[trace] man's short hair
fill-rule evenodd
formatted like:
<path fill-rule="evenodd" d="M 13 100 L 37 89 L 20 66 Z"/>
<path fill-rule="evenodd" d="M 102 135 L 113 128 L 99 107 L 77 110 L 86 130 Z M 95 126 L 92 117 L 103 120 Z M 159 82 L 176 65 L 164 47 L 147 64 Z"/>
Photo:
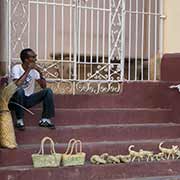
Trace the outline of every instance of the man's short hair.
<path fill-rule="evenodd" d="M 32 52 L 33 50 L 30 48 L 25 48 L 27 49 L 23 49 L 20 54 L 21 61 L 24 62 L 25 60 L 25 59 L 29 58 L 28 52 Z"/>

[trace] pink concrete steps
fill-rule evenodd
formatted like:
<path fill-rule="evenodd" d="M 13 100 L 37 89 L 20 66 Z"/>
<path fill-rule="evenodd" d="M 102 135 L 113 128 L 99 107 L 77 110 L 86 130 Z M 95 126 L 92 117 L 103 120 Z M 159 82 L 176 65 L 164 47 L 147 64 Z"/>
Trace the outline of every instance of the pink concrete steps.
<path fill-rule="evenodd" d="M 89 142 L 91 143 L 84 142 L 83 145 L 83 149 L 85 153 L 86 151 L 87 157 L 87 162 L 88 162 L 91 156 L 95 154 L 101 154 L 105 152 L 106 152 L 113 155 L 122 154 L 128 154 L 128 147 L 133 144 L 135 145 L 135 150 L 143 149 L 146 150 L 152 150 L 156 153 L 159 152 L 158 146 L 161 141 L 164 140 L 165 142 L 164 146 L 166 147 L 170 147 L 173 145 L 179 145 L 180 147 L 180 139 L 159 139 L 153 140 L 155 139 L 151 139 L 147 140 L 143 140 L 133 141 L 134 140 L 128 141 L 114 141 L 94 142 Z M 10 150 L 4 149 L 0 149 L 0 167 L 6 166 L 25 165 L 32 165 L 31 154 L 39 152 L 40 144 L 33 144 L 29 145 L 19 145 L 18 149 Z M 57 144 L 56 142 L 55 148 L 56 146 L 56 152 L 61 152 L 61 153 L 65 152 L 65 150 L 67 146 L 67 144 Z M 48 152 L 48 147 L 50 146 L 45 146 L 46 148 L 46 152 Z"/>
<path fill-rule="evenodd" d="M 65 108 L 56 108 L 56 113 L 55 118 L 52 119 L 54 123 L 58 126 L 71 125 L 78 125 L 95 124 L 99 125 L 104 124 L 114 124 L 135 123 L 166 123 L 171 122 L 173 121 L 172 114 L 172 109 L 168 108 L 135 108 L 83 108 L 79 109 L 75 108 L 71 109 Z M 38 122 L 41 117 L 41 109 L 35 108 L 31 110 L 36 114 L 33 116 L 31 115 L 26 113 L 25 116 L 25 124 L 28 126 L 37 126 Z"/>
<path fill-rule="evenodd" d="M 178 176 L 159 176 L 149 177 L 145 177 L 131 178 L 125 179 L 128 180 L 180 180 L 180 175 L 176 175 Z M 125 180 L 123 179 L 115 179 L 118 180 Z"/>
<path fill-rule="evenodd" d="M 124 83 L 122 90 L 119 94 L 113 95 L 114 94 L 106 95 L 56 95 L 55 98 L 55 102 L 56 108 L 111 108 L 160 108 L 158 107 L 164 108 L 168 108 L 172 107 L 172 103 L 174 98 L 178 101 L 180 100 L 180 96 L 177 96 L 178 94 L 177 90 L 173 90 L 168 87 L 173 83 L 161 82 L 131 82 L 129 83 Z"/>
<path fill-rule="evenodd" d="M 84 142 L 88 142 L 115 141 L 128 140 L 155 139 L 162 138 L 166 139 L 171 138 L 178 138 L 180 135 L 180 124 L 170 123 L 154 123 L 150 124 L 119 124 L 97 125 L 90 125 L 58 126 L 57 125 L 56 130 L 46 129 L 48 128 L 34 127 L 26 127 L 26 131 L 22 131 L 16 130 L 17 143 L 22 144 L 36 144 L 45 136 L 49 136 L 51 137 L 60 143 L 64 143 L 66 142 L 72 137 L 79 139 L 80 139 Z"/>
<path fill-rule="evenodd" d="M 19 180 L 48 180 L 85 180 L 123 180 L 127 179 L 132 180 L 154 180 L 160 178 L 157 180 L 161 180 L 164 178 L 170 178 L 172 180 L 179 180 L 180 168 L 179 170 L 180 165 L 180 161 L 161 161 L 163 162 L 141 163 L 120 164 L 118 165 L 95 165 L 87 164 L 84 166 L 70 167 L 48 168 L 39 168 L 35 169 L 30 166 L 24 166 L 6 167 L 0 168 L 0 172 L 1 180 L 10 180 L 8 179 Z M 148 179 L 144 178 L 147 177 Z"/>
<path fill-rule="evenodd" d="M 17 141 L 19 145 L 18 149 L 12 150 L 0 149 L 0 180 L 58 180 L 117 180 L 139 178 L 143 180 L 150 178 L 156 179 L 166 177 L 170 178 L 179 177 L 180 173 L 180 161 L 170 161 L 146 163 L 135 163 L 115 165 L 97 166 L 88 164 L 89 157 L 94 154 L 100 154 L 104 152 L 111 154 L 128 154 L 127 149 L 129 145 L 134 144 L 137 150 L 141 148 L 148 150 L 158 151 L 158 145 L 163 139 L 166 143 L 166 147 L 175 144 L 180 145 L 180 138 L 179 109 L 180 95 L 176 90 L 172 90 L 167 87 L 173 83 L 159 82 L 145 82 L 137 83 L 124 83 L 122 91 L 118 94 L 114 95 L 55 95 L 56 117 L 52 120 L 55 122 L 57 129 L 53 130 L 38 127 L 38 121 L 40 117 L 41 110 L 39 106 L 34 107 L 31 111 L 35 112 L 35 116 L 25 115 L 26 130 L 24 132 L 16 130 Z M 56 168 L 48 168 L 36 169 L 32 168 L 31 154 L 38 151 L 41 138 L 45 136 L 50 136 L 57 142 L 56 146 L 57 152 L 64 152 L 66 144 L 71 137 L 83 140 L 84 146 L 84 150 L 87 154 L 87 160 L 86 165 L 82 167 Z"/>

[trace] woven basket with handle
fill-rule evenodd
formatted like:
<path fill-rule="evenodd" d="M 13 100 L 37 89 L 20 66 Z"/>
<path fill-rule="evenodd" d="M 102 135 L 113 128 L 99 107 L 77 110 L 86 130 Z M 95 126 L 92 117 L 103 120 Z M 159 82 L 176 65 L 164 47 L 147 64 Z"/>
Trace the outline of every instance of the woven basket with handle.
<path fill-rule="evenodd" d="M 56 153 L 55 151 L 54 144 L 53 140 L 49 137 L 44 137 L 41 142 L 41 146 L 39 152 L 36 154 L 32 154 L 32 156 L 33 166 L 37 168 L 38 167 L 58 167 L 60 165 L 61 159 L 61 155 L 60 153 Z M 46 141 L 50 141 L 50 154 L 45 154 L 44 151 L 44 144 Z"/>
<path fill-rule="evenodd" d="M 68 146 L 65 153 L 62 156 L 62 165 L 65 166 L 69 166 L 84 165 L 85 161 L 85 156 L 87 155 L 83 152 L 82 151 L 82 142 L 79 140 L 71 139 L 68 144 Z M 73 155 L 73 151 L 75 150 L 75 152 Z"/>

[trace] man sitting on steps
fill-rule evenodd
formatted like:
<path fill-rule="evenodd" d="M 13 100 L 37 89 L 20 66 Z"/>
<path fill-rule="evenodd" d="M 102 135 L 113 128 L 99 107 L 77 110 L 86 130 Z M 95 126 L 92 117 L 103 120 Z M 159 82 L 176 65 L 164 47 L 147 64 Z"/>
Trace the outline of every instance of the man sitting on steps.
<path fill-rule="evenodd" d="M 14 110 L 17 119 L 15 127 L 19 129 L 20 130 L 24 130 L 25 126 L 24 125 L 24 112 L 22 108 L 15 103 L 17 103 L 27 108 L 33 107 L 35 105 L 41 102 L 43 102 L 43 106 L 42 117 L 39 122 L 39 126 L 54 129 L 55 127 L 53 123 L 51 122 L 50 118 L 54 117 L 55 112 L 54 111 L 53 91 L 49 88 L 46 88 L 46 81 L 43 77 L 42 73 L 36 64 L 37 58 L 36 60 L 37 55 L 36 54 L 32 49 L 28 48 L 21 51 L 20 56 L 22 63 L 23 64 L 18 64 L 13 67 L 11 72 L 11 76 L 12 80 L 16 80 L 20 78 L 21 77 L 23 73 L 27 72 L 27 76 L 23 84 L 16 92 L 12 97 L 10 100 L 9 104 L 9 108 L 10 110 Z M 42 90 L 36 93 L 34 93 L 35 83 L 36 80 L 42 89 Z"/>

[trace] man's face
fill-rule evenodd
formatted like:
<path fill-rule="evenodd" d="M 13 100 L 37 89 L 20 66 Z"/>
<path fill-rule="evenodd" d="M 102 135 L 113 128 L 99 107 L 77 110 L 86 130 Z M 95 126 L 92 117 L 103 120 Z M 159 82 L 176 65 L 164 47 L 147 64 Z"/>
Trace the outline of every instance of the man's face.
<path fill-rule="evenodd" d="M 29 51 L 28 54 L 28 58 L 24 61 L 26 61 L 26 63 L 30 64 L 31 63 L 35 63 L 37 60 L 37 56 L 35 52 L 33 51 Z"/>

